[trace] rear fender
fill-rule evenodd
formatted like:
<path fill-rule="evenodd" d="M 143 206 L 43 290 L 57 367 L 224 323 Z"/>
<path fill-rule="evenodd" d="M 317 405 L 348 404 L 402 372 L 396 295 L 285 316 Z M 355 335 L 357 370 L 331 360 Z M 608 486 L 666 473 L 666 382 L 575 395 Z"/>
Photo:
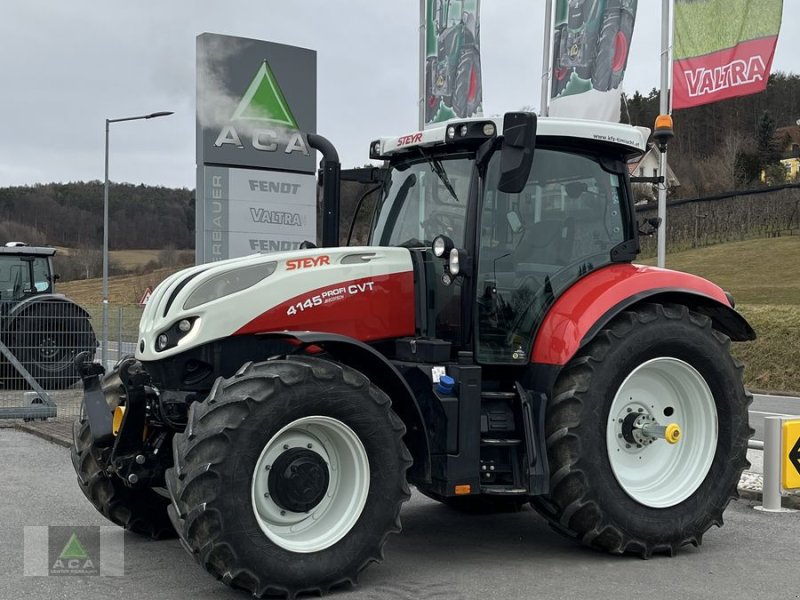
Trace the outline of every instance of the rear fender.
<path fill-rule="evenodd" d="M 90 315 L 79 305 L 75 303 L 62 294 L 37 294 L 37 295 L 29 297 L 14 306 L 9 312 L 9 320 L 24 314 L 29 314 L 37 308 L 43 305 L 52 305 L 54 304 L 74 306 L 77 312 L 77 316 L 90 319 Z"/>
<path fill-rule="evenodd" d="M 431 473 L 430 450 L 422 415 L 414 395 L 406 381 L 393 365 L 382 355 L 367 344 L 346 336 L 321 332 L 300 332 L 285 331 L 259 335 L 266 338 L 297 340 L 302 348 L 319 347 L 338 361 L 362 373 L 390 397 L 393 410 L 406 426 L 405 442 L 415 462 L 409 470 L 409 479 L 415 480 L 430 481 Z"/>
<path fill-rule="evenodd" d="M 729 336 L 733 341 L 746 341 L 755 339 L 756 335 L 749 323 L 734 309 L 724 291 L 713 283 L 694 275 L 670 270 L 627 264 L 616 264 L 597 270 L 577 282 L 557 299 L 543 321 L 536 335 L 530 362 L 553 365 L 564 365 L 589 341 L 620 312 L 643 302 L 684 304 L 692 310 L 711 318 L 714 328 Z"/>

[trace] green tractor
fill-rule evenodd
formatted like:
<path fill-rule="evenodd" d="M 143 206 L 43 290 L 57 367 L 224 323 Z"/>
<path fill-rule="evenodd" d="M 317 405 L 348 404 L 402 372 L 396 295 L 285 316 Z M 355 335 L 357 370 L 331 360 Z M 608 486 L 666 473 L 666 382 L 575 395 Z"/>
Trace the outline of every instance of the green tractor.
<path fill-rule="evenodd" d="M 86 311 L 63 295 L 54 293 L 54 285 L 58 276 L 53 274 L 52 261 L 57 249 L 46 247 L 33 247 L 20 242 L 10 242 L 0 248 L 0 340 L 24 369 L 45 389 L 65 389 L 78 382 L 79 376 L 73 361 L 77 354 L 85 352 L 92 358 L 96 348 L 96 338 Z M 3 387 L 18 389 L 25 386 L 25 378 L 19 368 L 4 357 L 0 370 L 0 382 Z"/>
<path fill-rule="evenodd" d="M 476 13 L 466 9 L 464 0 L 436 0 L 433 9 L 432 20 L 435 43 L 432 54 L 426 60 L 426 122 L 431 122 L 443 105 L 451 111 L 451 116 L 464 118 L 475 115 L 482 102 L 480 55 L 479 50 L 479 25 Z"/>
<path fill-rule="evenodd" d="M 593 88 L 601 92 L 617 88 L 622 81 L 628 58 L 638 0 L 560 0 L 557 4 L 553 45 L 553 83 L 551 89 L 551 98 L 563 94 L 573 74 L 584 80 L 590 81 Z"/>

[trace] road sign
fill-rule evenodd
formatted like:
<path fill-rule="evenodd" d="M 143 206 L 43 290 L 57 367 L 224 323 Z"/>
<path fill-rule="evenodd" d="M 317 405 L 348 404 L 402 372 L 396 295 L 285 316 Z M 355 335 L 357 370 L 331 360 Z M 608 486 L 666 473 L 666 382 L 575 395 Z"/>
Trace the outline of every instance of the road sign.
<path fill-rule="evenodd" d="M 139 306 L 144 307 L 148 302 L 152 293 L 151 287 L 147 287 L 141 298 L 139 302 Z"/>
<path fill-rule="evenodd" d="M 788 490 L 795 489 L 800 489 L 800 420 L 784 420 L 782 424 L 782 482 L 783 488 Z"/>

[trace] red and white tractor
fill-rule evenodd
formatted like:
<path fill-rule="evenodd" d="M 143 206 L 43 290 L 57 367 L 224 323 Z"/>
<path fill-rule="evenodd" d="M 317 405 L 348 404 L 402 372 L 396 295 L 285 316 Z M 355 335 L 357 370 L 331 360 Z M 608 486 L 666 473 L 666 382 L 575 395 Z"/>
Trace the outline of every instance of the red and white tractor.
<path fill-rule="evenodd" d="M 513 509 L 529 502 L 559 531 L 590 547 L 613 553 L 671 554 L 686 544 L 697 545 L 736 495 L 750 433 L 742 368 L 730 355 L 729 343 L 756 337 L 723 289 L 694 275 L 632 264 L 640 248 L 627 162 L 646 151 L 648 131 L 628 126 L 507 113 L 503 119 L 470 119 L 372 143 L 369 156 L 387 161 L 388 169 L 367 246 L 338 247 L 337 161 L 332 145 L 309 139 L 326 154 L 326 233 L 323 247 L 256 255 L 192 267 L 170 277 L 155 289 L 142 316 L 136 354 L 103 376 L 100 365 L 83 364 L 85 417 L 76 423 L 73 461 L 85 496 L 110 520 L 133 531 L 157 538 L 177 533 L 186 549 L 217 579 L 257 595 L 323 592 L 354 580 L 369 562 L 380 560 L 387 534 L 400 531 L 399 513 L 412 485 L 424 495 L 461 510 Z"/>

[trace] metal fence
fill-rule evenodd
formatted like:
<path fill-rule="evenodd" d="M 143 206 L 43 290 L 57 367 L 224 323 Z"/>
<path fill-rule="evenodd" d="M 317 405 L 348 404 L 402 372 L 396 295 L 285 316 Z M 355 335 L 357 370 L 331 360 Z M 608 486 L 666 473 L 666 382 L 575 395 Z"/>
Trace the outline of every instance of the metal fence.
<path fill-rule="evenodd" d="M 82 387 L 74 360 L 79 353 L 86 352 L 88 361 L 100 360 L 101 306 L 80 307 L 68 301 L 57 299 L 37 300 L 13 304 L 0 304 L 0 419 L 19 419 L 32 420 L 47 419 L 72 420 L 80 414 Z M 109 322 L 108 369 L 123 356 L 134 353 L 141 310 L 138 306 L 111 307 Z"/>

